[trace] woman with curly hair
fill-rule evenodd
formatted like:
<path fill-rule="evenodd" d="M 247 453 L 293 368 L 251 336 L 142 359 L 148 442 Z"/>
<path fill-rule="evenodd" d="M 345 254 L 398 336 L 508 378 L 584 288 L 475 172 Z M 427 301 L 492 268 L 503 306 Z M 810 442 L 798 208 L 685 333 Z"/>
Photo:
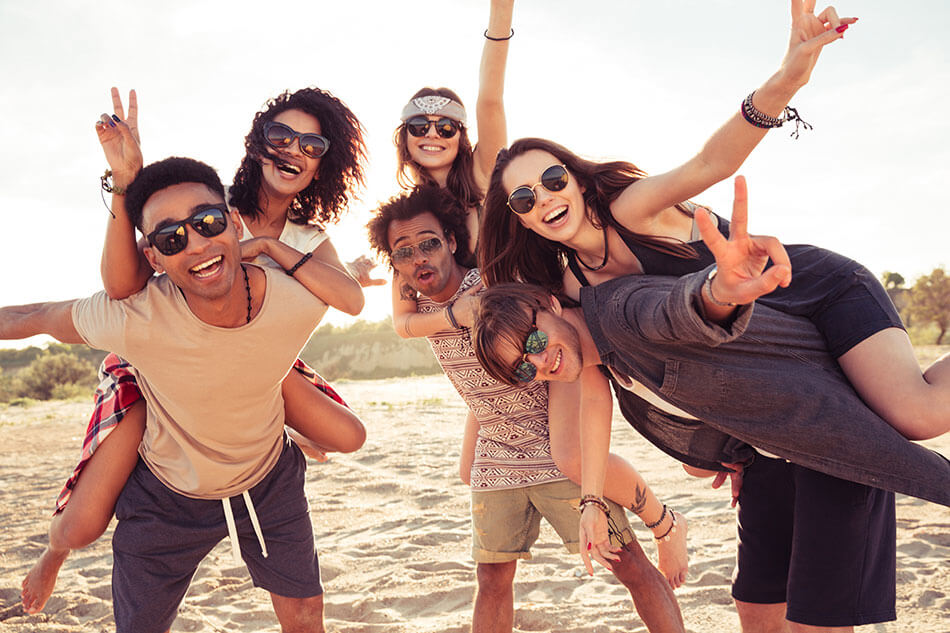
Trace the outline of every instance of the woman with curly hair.
<path fill-rule="evenodd" d="M 292 93 L 286 91 L 268 102 L 255 116 L 245 142 L 246 153 L 225 198 L 230 208 L 239 212 L 243 229 L 242 258 L 260 265 L 281 267 L 331 307 L 353 315 L 360 313 L 364 300 L 359 283 L 346 271 L 322 227 L 340 217 L 356 189 L 362 185 L 365 155 L 362 126 L 353 113 L 336 96 L 316 88 L 305 88 Z M 145 424 L 145 405 L 128 364 L 111 353 L 103 363 L 95 408 L 83 446 L 82 459 L 60 495 L 50 529 L 49 545 L 22 583 L 23 609 L 32 613 L 42 610 L 54 587 L 58 571 L 71 550 L 88 545 L 101 536 L 110 522 L 116 501 L 135 463 Z M 136 241 L 134 228 L 125 212 L 123 191 L 143 166 L 137 130 L 137 98 L 131 91 L 127 121 L 117 89 L 112 90 L 115 115 L 104 115 L 95 126 L 112 171 L 112 219 L 108 225 L 101 265 L 104 287 L 111 298 L 122 299 L 142 289 L 154 272 L 142 254 L 147 240 Z M 320 376 L 299 360 L 282 385 L 288 431 L 304 452 L 316 459 L 325 459 L 324 451 L 356 451 L 366 438 L 362 422 Z"/>

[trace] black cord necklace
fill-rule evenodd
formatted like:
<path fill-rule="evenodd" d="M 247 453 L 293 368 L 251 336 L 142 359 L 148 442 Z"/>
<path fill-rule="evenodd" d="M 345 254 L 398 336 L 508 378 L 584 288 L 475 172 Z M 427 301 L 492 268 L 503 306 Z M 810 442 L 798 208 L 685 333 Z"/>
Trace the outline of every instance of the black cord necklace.
<path fill-rule="evenodd" d="M 577 255 L 577 259 L 580 264 L 589 271 L 595 272 L 604 268 L 608 262 L 609 255 L 608 244 L 608 237 L 607 228 L 603 227 L 604 245 L 604 255 L 603 260 L 599 265 L 592 267 L 588 265 L 580 258 L 579 254 Z"/>
<path fill-rule="evenodd" d="M 248 274 L 245 265 L 241 264 L 242 271 L 244 276 L 245 286 L 247 298 L 247 310 L 246 323 L 250 323 L 251 319 L 252 305 L 252 300 L 250 288 Z"/>

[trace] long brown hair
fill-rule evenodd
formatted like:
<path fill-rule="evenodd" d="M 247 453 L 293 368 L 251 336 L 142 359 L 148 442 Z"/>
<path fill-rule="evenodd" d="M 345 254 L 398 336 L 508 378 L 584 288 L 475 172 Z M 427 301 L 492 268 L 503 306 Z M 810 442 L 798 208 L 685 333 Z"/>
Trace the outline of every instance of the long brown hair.
<path fill-rule="evenodd" d="M 481 205 L 482 196 L 475 180 L 474 169 L 473 149 L 469 140 L 466 127 L 460 123 L 458 152 L 449 171 L 446 188 L 464 209 Z M 406 125 L 402 123 L 395 131 L 393 140 L 397 150 L 398 161 L 397 170 L 397 181 L 402 188 L 408 190 L 418 185 L 427 184 L 437 184 L 424 168 L 413 160 L 409 154 Z M 447 97 L 461 104 L 461 100 L 455 92 L 445 87 L 435 88 L 426 87 L 419 90 L 410 99 L 433 95 Z"/>
<path fill-rule="evenodd" d="M 480 227 L 478 257 L 482 277 L 487 285 L 519 281 L 538 284 L 555 294 L 561 292 L 566 258 L 571 249 L 563 244 L 543 237 L 522 225 L 517 216 L 507 205 L 508 194 L 502 183 L 502 175 L 511 160 L 531 150 L 540 150 L 550 153 L 567 168 L 572 178 L 583 187 L 588 219 L 597 228 L 610 227 L 626 238 L 655 250 L 685 258 L 698 257 L 694 248 L 678 240 L 633 232 L 620 224 L 610 212 L 610 204 L 630 185 L 647 176 L 645 172 L 632 163 L 622 161 L 598 162 L 583 159 L 557 143 L 539 138 L 523 138 L 499 152 L 487 191 Z M 687 205 L 679 204 L 675 208 L 692 218 L 692 212 Z"/>

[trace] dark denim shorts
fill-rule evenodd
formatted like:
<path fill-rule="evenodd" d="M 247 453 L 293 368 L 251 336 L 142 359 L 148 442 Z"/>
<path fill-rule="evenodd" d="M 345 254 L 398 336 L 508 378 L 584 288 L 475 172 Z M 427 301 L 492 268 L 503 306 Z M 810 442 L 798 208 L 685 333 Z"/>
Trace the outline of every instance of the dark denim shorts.
<path fill-rule="evenodd" d="M 116 503 L 117 524 L 113 539 L 114 558 L 112 584 L 116 629 L 118 633 L 164 632 L 170 627 L 198 564 L 228 534 L 221 500 L 192 499 L 171 491 L 154 476 L 140 459 Z M 293 442 L 285 441 L 280 459 L 262 481 L 249 490 L 269 555 L 264 559 L 242 496 L 230 499 L 243 557 L 254 585 L 282 597 L 303 598 L 319 595 L 322 591 L 308 504 L 304 491 L 305 459 Z"/>
<path fill-rule="evenodd" d="M 760 604 L 787 603 L 786 618 L 791 621 L 814 626 L 854 626 L 896 620 L 896 527 L 894 494 L 832 477 L 784 461 L 759 455 L 745 472 L 739 499 L 737 568 L 733 581 L 732 596 L 739 601 Z"/>

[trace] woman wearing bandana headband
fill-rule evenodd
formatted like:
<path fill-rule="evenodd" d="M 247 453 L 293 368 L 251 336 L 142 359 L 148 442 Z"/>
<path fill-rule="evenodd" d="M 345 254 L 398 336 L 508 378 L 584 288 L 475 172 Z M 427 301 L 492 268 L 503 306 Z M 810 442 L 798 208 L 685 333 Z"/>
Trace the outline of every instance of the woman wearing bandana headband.
<path fill-rule="evenodd" d="M 505 69 L 512 26 L 514 0 L 491 0 L 489 21 L 481 60 L 479 92 L 476 104 L 478 144 L 473 148 L 468 135 L 467 115 L 459 95 L 447 88 L 422 88 L 414 94 L 401 113 L 402 124 L 395 130 L 394 139 L 398 156 L 397 180 L 402 188 L 408 189 L 421 184 L 435 184 L 448 190 L 466 212 L 466 221 L 472 241 L 458 248 L 466 248 L 473 254 L 478 233 L 480 209 L 497 152 L 507 144 L 507 130 L 503 99 Z M 450 325 L 440 313 L 418 314 L 414 292 L 396 275 L 393 282 L 393 322 L 395 330 L 401 337 L 408 338 L 432 335 Z M 471 326 L 472 298 L 481 287 L 477 286 L 455 303 L 454 312 L 460 325 Z M 419 116 L 431 122 L 423 135 L 417 137 L 409 133 L 407 122 Z M 453 121 L 457 131 L 450 136 L 439 134 L 436 124 L 443 117 Z"/>

